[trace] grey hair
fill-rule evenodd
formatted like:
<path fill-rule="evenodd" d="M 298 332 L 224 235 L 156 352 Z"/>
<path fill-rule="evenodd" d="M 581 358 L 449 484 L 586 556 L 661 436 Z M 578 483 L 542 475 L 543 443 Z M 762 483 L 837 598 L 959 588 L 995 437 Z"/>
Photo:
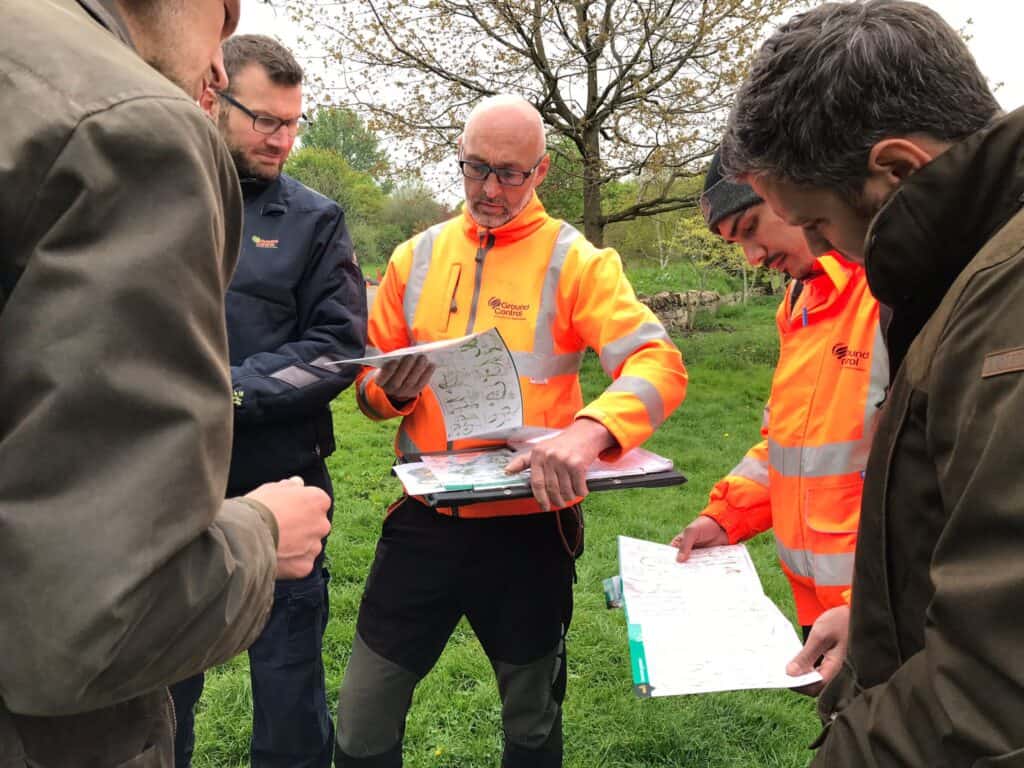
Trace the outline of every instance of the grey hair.
<path fill-rule="evenodd" d="M 886 138 L 922 133 L 936 140 L 956 142 L 985 127 L 1000 113 L 999 105 L 961 37 L 932 8 L 905 0 L 869 0 L 865 2 L 831 2 L 793 17 L 770 37 L 755 57 L 749 76 L 739 90 L 723 142 L 723 165 L 728 175 L 764 175 L 814 187 L 833 189 L 848 199 L 857 199 L 867 175 L 868 156 L 873 145 Z"/>

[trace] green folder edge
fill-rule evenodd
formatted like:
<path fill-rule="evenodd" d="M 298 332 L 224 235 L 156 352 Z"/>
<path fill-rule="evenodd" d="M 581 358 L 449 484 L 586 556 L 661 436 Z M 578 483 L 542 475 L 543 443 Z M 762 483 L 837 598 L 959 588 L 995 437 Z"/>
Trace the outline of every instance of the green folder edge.
<path fill-rule="evenodd" d="M 653 687 L 650 683 L 642 633 L 642 625 L 628 622 L 628 613 L 627 616 L 627 632 L 633 682 L 634 682 L 633 691 L 638 698 L 650 698 L 653 694 Z"/>

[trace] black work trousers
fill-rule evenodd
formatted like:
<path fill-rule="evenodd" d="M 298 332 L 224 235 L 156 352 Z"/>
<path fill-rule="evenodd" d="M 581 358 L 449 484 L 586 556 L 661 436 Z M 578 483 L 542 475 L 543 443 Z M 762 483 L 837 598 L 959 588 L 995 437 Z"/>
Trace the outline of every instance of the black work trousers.
<path fill-rule="evenodd" d="M 353 650 L 340 693 L 335 765 L 340 767 L 391 768 L 400 766 L 404 723 L 415 686 L 433 667 L 460 619 L 465 615 L 494 668 L 501 699 L 505 741 L 503 767 L 557 768 L 562 762 L 561 706 L 566 685 L 565 636 L 572 616 L 574 559 L 582 550 L 582 519 L 578 506 L 552 513 L 481 519 L 447 516 L 407 497 L 395 505 L 385 521 L 360 608 Z"/>

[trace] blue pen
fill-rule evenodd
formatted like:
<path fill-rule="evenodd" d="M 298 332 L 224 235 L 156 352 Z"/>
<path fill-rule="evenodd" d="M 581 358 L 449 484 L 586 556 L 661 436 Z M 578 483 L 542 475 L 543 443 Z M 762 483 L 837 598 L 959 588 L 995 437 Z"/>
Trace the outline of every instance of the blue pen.
<path fill-rule="evenodd" d="M 802 323 L 803 327 L 806 327 L 808 323 L 808 311 L 805 306 L 802 310 Z"/>

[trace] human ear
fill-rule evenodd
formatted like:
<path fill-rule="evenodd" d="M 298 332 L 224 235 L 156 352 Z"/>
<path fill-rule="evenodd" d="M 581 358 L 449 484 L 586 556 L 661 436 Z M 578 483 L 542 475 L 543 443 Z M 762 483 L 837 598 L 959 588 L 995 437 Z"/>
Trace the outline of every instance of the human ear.
<path fill-rule="evenodd" d="M 868 161 L 868 174 L 870 178 L 886 182 L 888 186 L 896 187 L 913 173 L 931 162 L 936 154 L 922 143 L 909 138 L 897 137 L 879 141 L 870 149 Z"/>

